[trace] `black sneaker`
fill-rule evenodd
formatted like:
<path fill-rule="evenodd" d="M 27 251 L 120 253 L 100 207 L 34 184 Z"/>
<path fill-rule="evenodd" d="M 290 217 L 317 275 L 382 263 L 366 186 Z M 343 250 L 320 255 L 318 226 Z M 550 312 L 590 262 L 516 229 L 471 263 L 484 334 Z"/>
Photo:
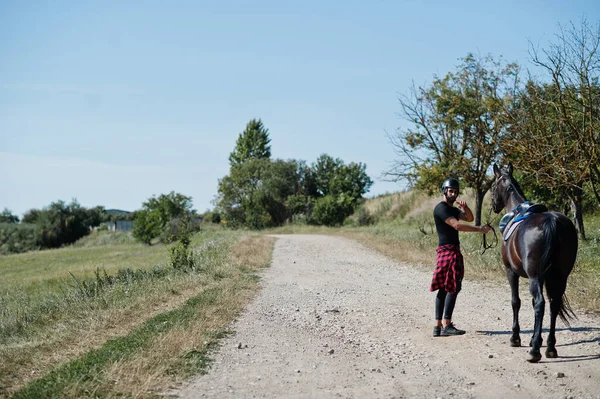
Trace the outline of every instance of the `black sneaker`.
<path fill-rule="evenodd" d="M 434 326 L 433 329 L 433 337 L 439 337 L 441 334 L 441 330 L 442 328 L 438 326 Z"/>
<path fill-rule="evenodd" d="M 454 323 L 450 323 L 449 325 L 441 329 L 441 336 L 450 336 L 461 335 L 466 334 L 464 330 L 457 329 L 453 324 Z"/>

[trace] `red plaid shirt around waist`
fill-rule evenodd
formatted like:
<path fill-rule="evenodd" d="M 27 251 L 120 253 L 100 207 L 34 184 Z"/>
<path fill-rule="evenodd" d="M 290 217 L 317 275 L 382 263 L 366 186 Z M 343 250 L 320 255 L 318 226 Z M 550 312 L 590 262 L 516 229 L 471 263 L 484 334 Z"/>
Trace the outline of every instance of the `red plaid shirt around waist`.
<path fill-rule="evenodd" d="M 461 288 L 461 284 L 464 274 L 464 264 L 463 257 L 460 250 L 460 246 L 456 244 L 445 244 L 437 247 L 437 265 L 435 269 L 430 287 L 430 291 L 435 291 L 441 288 L 445 289 L 445 291 L 451 294 L 455 294 L 459 292 Z"/>

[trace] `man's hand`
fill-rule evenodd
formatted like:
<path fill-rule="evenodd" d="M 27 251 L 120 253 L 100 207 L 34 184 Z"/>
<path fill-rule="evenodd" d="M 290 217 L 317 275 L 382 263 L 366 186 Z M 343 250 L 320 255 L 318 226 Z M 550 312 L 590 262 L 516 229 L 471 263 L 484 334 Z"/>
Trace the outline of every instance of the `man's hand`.
<path fill-rule="evenodd" d="M 491 227 L 489 225 L 485 225 L 480 227 L 480 231 L 485 234 L 486 233 L 489 231 L 490 231 Z"/>
<path fill-rule="evenodd" d="M 465 201 L 457 201 L 457 207 L 463 211 L 468 208 L 468 206 Z"/>

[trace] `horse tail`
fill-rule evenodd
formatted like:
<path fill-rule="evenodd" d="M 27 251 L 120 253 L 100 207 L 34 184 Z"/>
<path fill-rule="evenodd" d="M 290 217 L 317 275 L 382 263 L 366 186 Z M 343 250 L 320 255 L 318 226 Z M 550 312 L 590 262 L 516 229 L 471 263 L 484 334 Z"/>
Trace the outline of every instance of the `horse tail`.
<path fill-rule="evenodd" d="M 566 294 L 563 294 L 559 300 L 560 304 L 559 308 L 558 315 L 564 324 L 568 327 L 570 327 L 569 319 L 577 319 L 577 317 L 573 311 L 568 301 Z"/>
<path fill-rule="evenodd" d="M 543 275 L 547 275 L 547 278 L 556 279 L 558 282 L 546 283 L 546 292 L 551 301 L 555 302 L 558 310 L 558 315 L 566 326 L 570 327 L 569 319 L 575 319 L 577 318 L 570 305 L 565 293 L 566 286 L 566 282 L 568 275 L 564 276 L 560 269 L 559 265 L 552 261 L 558 259 L 558 255 L 561 250 L 561 241 L 558 232 L 559 217 L 555 214 L 551 213 L 547 213 L 548 217 L 543 222 L 542 227 L 545 243 L 545 247 L 541 259 L 541 266 L 543 271 Z M 559 296 L 554 291 L 560 288 L 562 288 L 562 292 Z"/>
<path fill-rule="evenodd" d="M 552 256 L 558 248 L 559 242 L 557 234 L 557 217 L 551 213 L 546 213 L 547 216 L 542 223 L 542 231 L 544 239 L 544 249 L 540 261 L 540 270 L 542 271 L 541 275 L 543 275 L 550 271 L 553 265 L 552 260 L 556 258 Z"/>

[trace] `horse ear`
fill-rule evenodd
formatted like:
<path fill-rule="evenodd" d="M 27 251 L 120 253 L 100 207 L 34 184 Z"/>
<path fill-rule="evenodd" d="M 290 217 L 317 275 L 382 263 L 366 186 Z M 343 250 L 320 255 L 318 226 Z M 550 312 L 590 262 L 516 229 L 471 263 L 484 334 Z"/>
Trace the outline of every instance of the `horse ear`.
<path fill-rule="evenodd" d="M 494 174 L 496 177 L 500 177 L 501 176 L 501 172 L 497 164 L 494 163 L 493 168 Z"/>
<path fill-rule="evenodd" d="M 512 176 L 513 168 L 512 163 L 509 162 L 508 167 L 508 173 L 511 177 Z"/>

